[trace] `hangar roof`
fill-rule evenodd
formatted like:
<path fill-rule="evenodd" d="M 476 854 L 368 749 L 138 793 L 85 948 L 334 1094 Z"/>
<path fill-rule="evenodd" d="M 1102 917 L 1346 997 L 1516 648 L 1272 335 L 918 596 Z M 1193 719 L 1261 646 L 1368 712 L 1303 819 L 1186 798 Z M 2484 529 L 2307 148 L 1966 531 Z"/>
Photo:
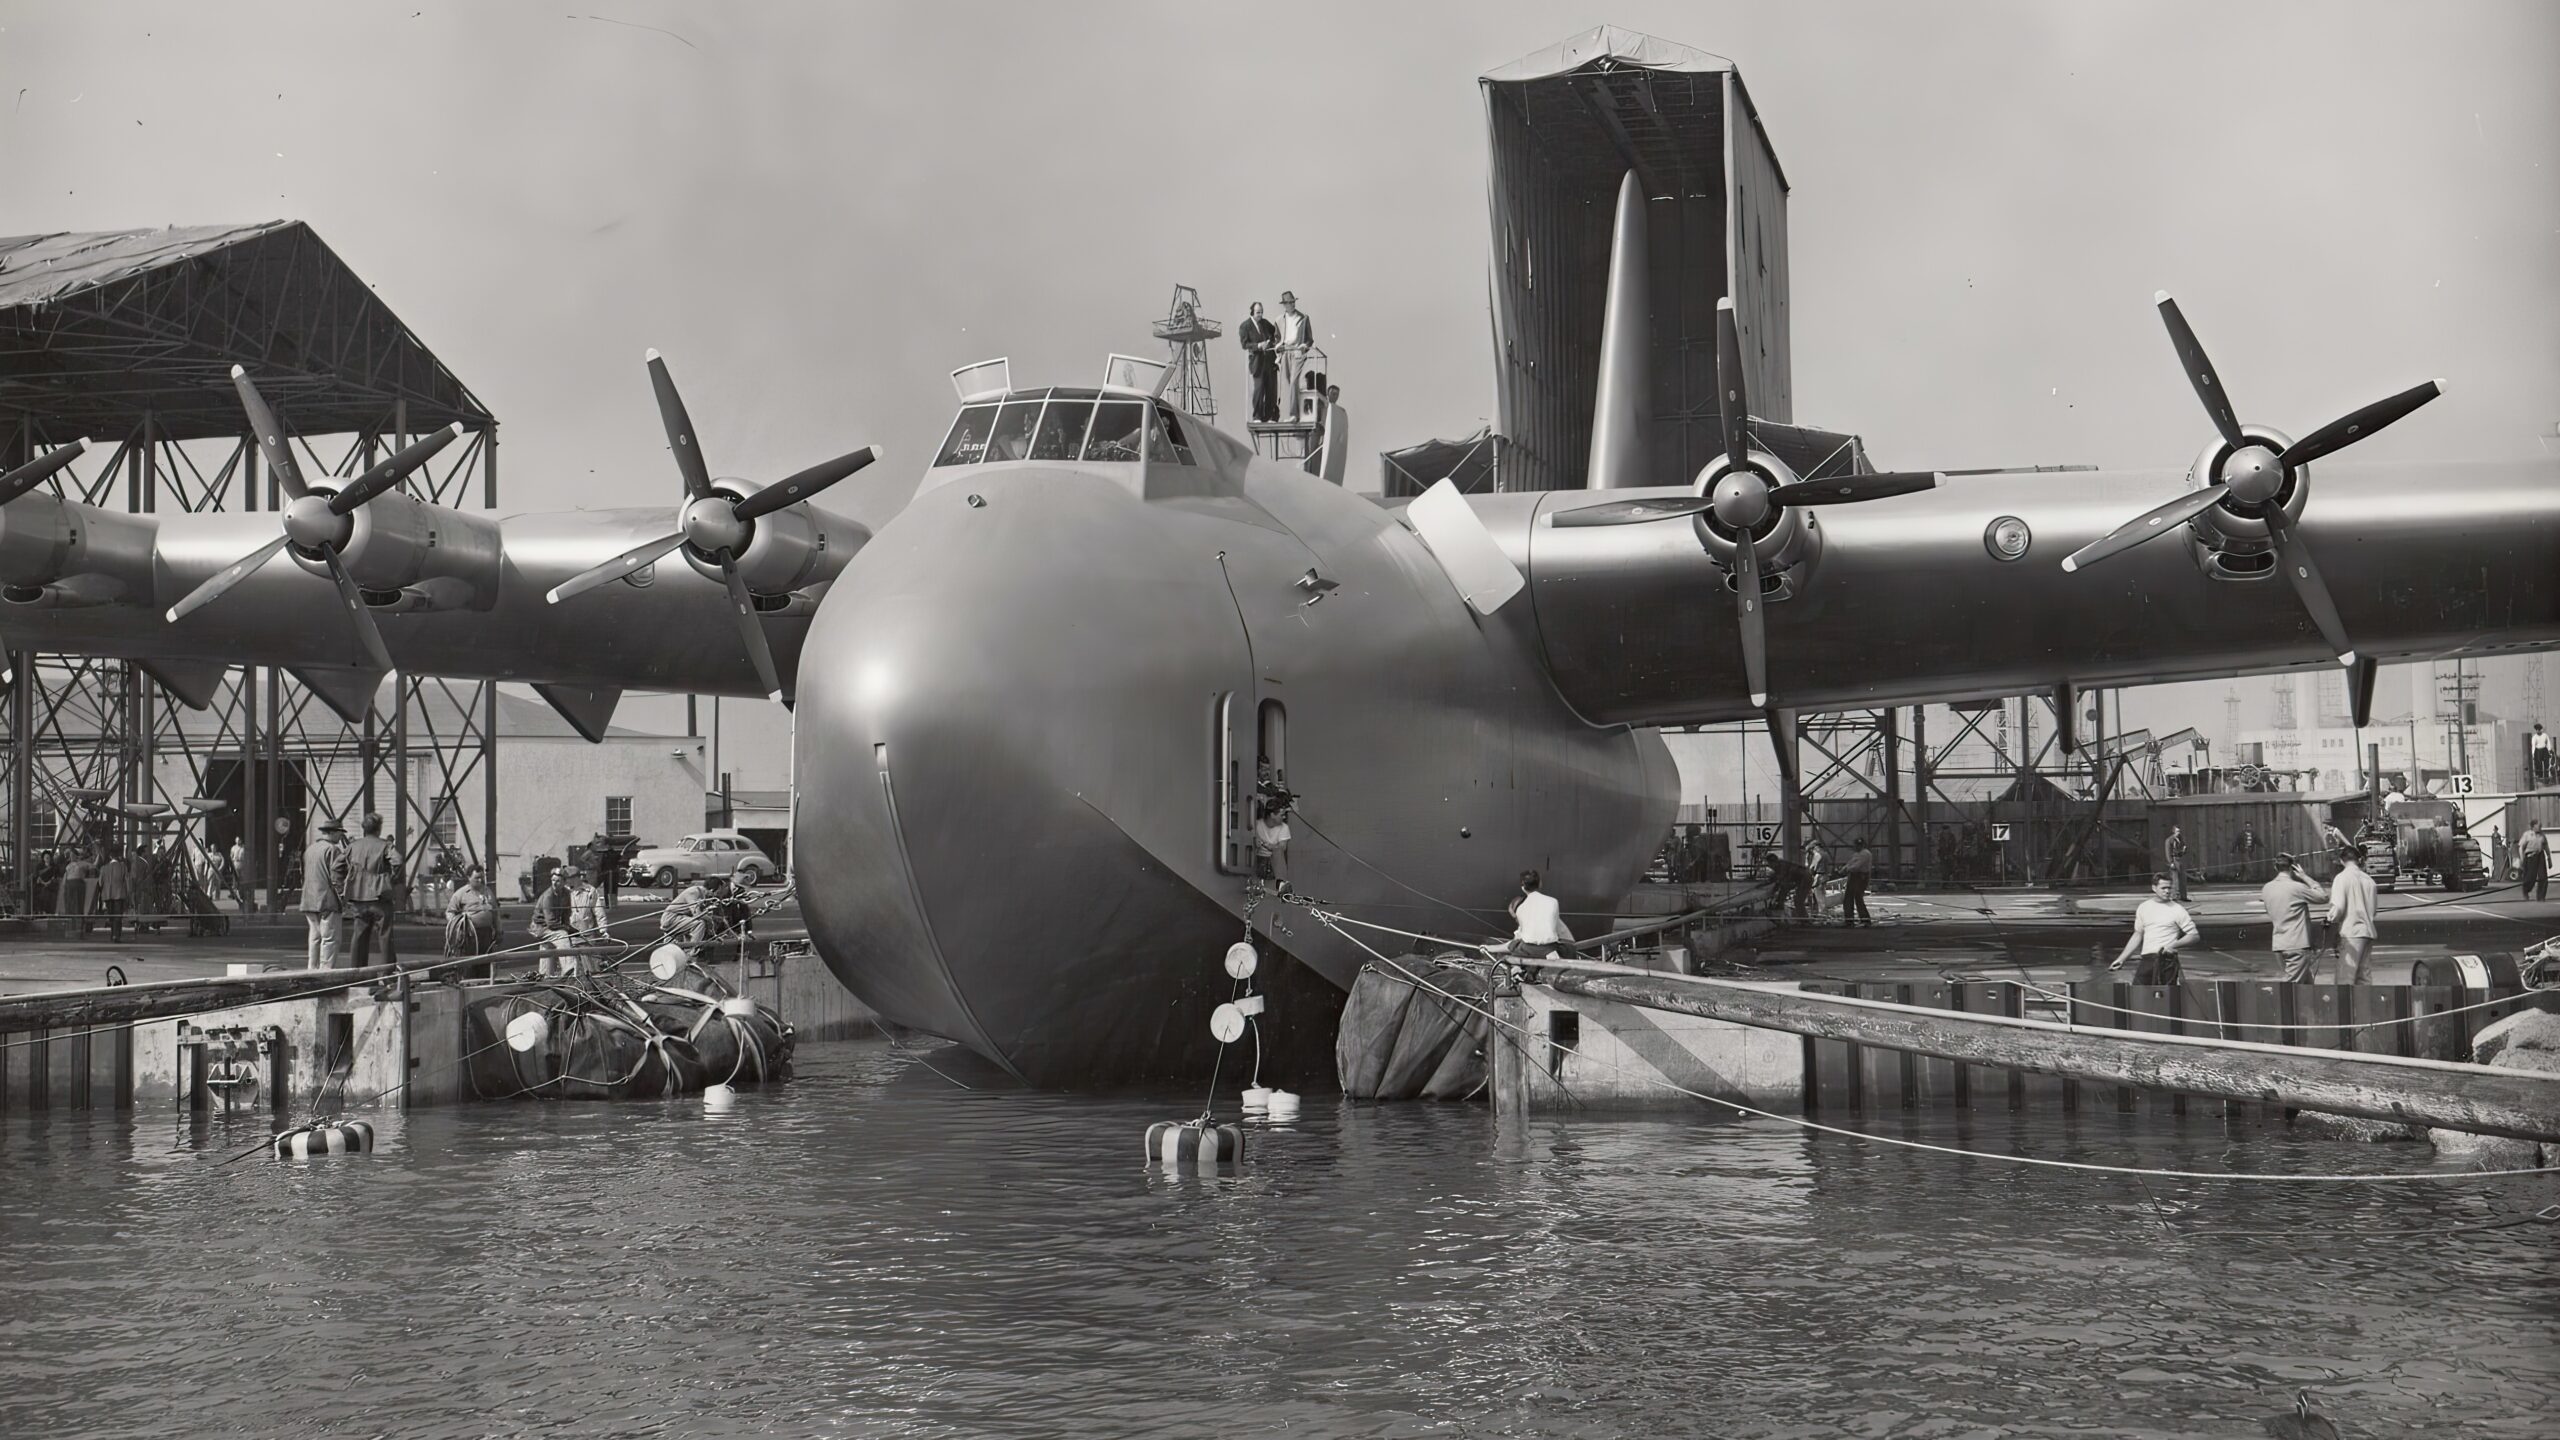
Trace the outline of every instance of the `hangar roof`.
<path fill-rule="evenodd" d="M 304 434 L 390 431 L 397 403 L 406 400 L 411 433 L 457 422 L 479 429 L 492 420 L 486 408 L 305 222 L 280 220 L 244 225 L 0 237 L 0 424 L 31 420 L 40 438 L 58 442 L 78 436 L 121 437 L 149 416 L 159 437 L 178 440 L 240 435 L 247 425 L 228 373 L 235 363 L 246 367 L 287 425 Z"/>

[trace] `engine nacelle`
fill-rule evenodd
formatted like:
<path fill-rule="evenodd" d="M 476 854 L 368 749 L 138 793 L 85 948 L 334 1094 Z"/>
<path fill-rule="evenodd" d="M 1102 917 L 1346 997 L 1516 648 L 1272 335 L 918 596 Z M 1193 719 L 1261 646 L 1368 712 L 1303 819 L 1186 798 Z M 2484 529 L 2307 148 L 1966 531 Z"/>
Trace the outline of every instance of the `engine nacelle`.
<path fill-rule="evenodd" d="M 1791 597 L 1798 589 L 1800 568 L 1819 557 L 1821 536 L 1818 520 L 1807 510 L 1772 505 L 1764 518 L 1748 529 L 1760 569 L 1763 598 L 1773 600 Z M 1729 476 L 1755 475 L 1770 489 L 1793 483 L 1799 478 L 1777 456 L 1753 449 L 1739 468 L 1721 456 L 1699 474 L 1701 492 L 1713 497 Z M 1728 588 L 1736 583 L 1734 569 L 1744 532 L 1713 509 L 1697 514 L 1692 524 L 1700 544 L 1724 571 Z"/>
<path fill-rule="evenodd" d="M 2296 523 L 2301 519 L 2308 493 L 2308 466 L 2289 467 L 2270 500 L 2249 504 L 2231 498 L 2198 514 L 2189 524 L 2200 565 L 2217 579 L 2262 580 L 2276 574 L 2273 542 L 2264 517 L 2267 508 L 2280 505 Z M 2224 472 L 2241 450 L 2216 436 L 2199 455 L 2190 472 L 2191 486 L 2223 485 L 2230 477 Z M 2241 426 L 2244 439 L 2279 456 L 2293 442 L 2289 436 L 2265 426 Z"/>
<path fill-rule="evenodd" d="M 377 496 L 353 511 L 351 535 L 340 554 L 360 588 L 372 596 L 421 590 L 398 609 L 488 609 L 497 602 L 503 564 L 503 534 L 496 518 L 427 503 L 395 490 Z M 326 561 L 297 547 L 287 550 L 297 564 L 317 577 L 330 578 Z"/>
<path fill-rule="evenodd" d="M 0 588 L 35 592 L 72 578 L 96 577 L 114 582 L 114 593 L 106 599 L 82 600 L 82 604 L 113 603 L 120 598 L 148 604 L 153 598 L 156 522 L 149 517 L 104 510 L 37 490 L 0 507 Z M 82 585 L 79 595 L 104 594 L 100 586 Z"/>
<path fill-rule="evenodd" d="M 868 528 L 798 503 L 752 521 L 747 546 L 736 564 L 748 591 L 758 595 L 780 595 L 834 579 L 869 537 Z M 715 481 L 714 490 L 741 501 L 765 487 L 757 482 L 726 478 Z M 715 583 L 724 583 L 718 565 L 687 546 L 682 553 L 696 571 Z"/>

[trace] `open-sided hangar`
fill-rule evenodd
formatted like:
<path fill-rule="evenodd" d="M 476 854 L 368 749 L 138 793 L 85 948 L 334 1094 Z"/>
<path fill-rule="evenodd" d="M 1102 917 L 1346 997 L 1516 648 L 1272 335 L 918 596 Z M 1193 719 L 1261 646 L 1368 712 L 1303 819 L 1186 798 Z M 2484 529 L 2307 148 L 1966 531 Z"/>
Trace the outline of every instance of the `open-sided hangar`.
<path fill-rule="evenodd" d="M 485 406 L 305 223 L 0 237 L 0 469 L 32 457 L 41 447 L 89 436 L 92 452 L 47 483 L 58 496 L 135 513 L 278 510 L 283 496 L 263 467 L 229 376 L 232 365 L 249 366 L 306 451 L 299 463 L 316 473 L 348 477 L 415 436 L 459 422 L 465 438 L 405 483 L 416 496 L 450 506 L 497 504 L 497 425 Z M 438 831 L 477 861 L 497 828 L 494 686 L 405 676 L 386 689 L 351 671 L 125 662 L 12 652 L 4 831 L 10 896 L 30 904 L 34 856 L 74 837 L 163 838 L 192 795 L 228 802 L 177 833 L 198 860 L 244 835 L 250 884 L 285 874 L 312 808 L 380 810 L 404 839 L 413 867 Z M 85 596 L 45 589 L 8 593 L 0 604 L 87 604 Z M 36 495 L 0 511 L 0 548 L 13 543 L 11 513 Z M 206 707 L 192 724 L 177 721 L 181 703 Z"/>

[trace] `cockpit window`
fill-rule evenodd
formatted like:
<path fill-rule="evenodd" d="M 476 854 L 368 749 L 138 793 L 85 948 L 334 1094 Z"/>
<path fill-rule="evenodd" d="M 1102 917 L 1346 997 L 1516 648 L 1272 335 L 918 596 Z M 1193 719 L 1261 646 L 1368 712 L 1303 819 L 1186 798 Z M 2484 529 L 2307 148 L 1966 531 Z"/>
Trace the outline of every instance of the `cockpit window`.
<path fill-rule="evenodd" d="M 978 463 L 986 458 L 986 447 L 996 416 L 996 405 L 969 405 L 962 409 L 933 465 L 940 466 Z"/>
<path fill-rule="evenodd" d="M 1092 402 L 1052 400 L 1047 406 L 1034 440 L 1030 458 L 1034 460 L 1071 461 L 1077 458 L 1093 408 Z"/>
<path fill-rule="evenodd" d="M 1167 406 L 1153 406 L 1154 423 L 1149 431 L 1149 453 L 1151 461 L 1192 465 L 1193 459 L 1176 416 Z"/>
<path fill-rule="evenodd" d="M 1137 461 L 1140 457 L 1141 431 L 1145 422 L 1146 406 L 1136 401 L 1110 401 L 1096 406 L 1094 419 L 1083 457 L 1086 461 Z"/>
<path fill-rule="evenodd" d="M 986 448 L 985 459 L 991 462 L 1028 459 L 1033 435 L 1041 408 L 1041 400 L 1008 400 L 1000 408 Z"/>

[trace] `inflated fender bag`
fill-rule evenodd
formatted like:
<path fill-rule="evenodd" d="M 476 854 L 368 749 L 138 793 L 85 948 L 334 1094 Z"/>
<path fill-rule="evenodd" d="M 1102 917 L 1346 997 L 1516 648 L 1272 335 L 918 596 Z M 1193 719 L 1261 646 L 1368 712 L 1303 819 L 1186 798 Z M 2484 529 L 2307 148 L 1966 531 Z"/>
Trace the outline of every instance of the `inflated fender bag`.
<path fill-rule="evenodd" d="M 298 1159 L 324 1155 L 369 1153 L 373 1149 L 374 1129 L 362 1120 L 305 1126 L 279 1133 L 273 1139 L 273 1153 L 277 1159 Z"/>
<path fill-rule="evenodd" d="M 1243 1132 L 1236 1125 L 1206 1125 L 1198 1122 L 1158 1122 L 1148 1127 L 1145 1150 L 1150 1164 L 1211 1167 L 1236 1163 L 1243 1153 Z"/>

